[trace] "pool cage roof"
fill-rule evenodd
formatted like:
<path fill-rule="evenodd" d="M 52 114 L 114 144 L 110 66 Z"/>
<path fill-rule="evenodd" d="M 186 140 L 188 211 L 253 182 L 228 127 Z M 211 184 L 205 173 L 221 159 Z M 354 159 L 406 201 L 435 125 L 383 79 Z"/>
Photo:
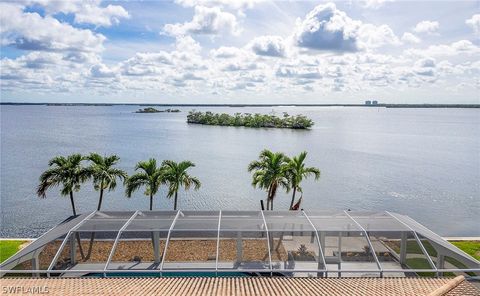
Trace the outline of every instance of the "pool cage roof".
<path fill-rule="evenodd" d="M 349 276 L 391 276 L 440 275 L 455 273 L 474 276 L 480 274 L 480 262 L 465 253 L 436 234 L 407 216 L 389 212 L 319 211 L 140 211 L 94 212 L 69 218 L 34 241 L 0 265 L 0 275 L 19 273 L 23 274 L 57 276 L 114 275 L 145 273 L 163 275 L 212 273 L 216 275 L 237 275 L 242 274 L 334 277 Z"/>

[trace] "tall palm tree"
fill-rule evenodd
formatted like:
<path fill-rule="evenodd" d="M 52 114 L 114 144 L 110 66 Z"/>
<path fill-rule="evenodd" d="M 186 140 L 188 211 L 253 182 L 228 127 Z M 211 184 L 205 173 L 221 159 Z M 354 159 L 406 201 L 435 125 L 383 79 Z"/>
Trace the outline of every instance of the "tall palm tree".
<path fill-rule="evenodd" d="M 298 191 L 302 191 L 300 184 L 304 178 L 308 178 L 310 176 L 314 176 L 317 181 L 320 177 L 320 169 L 313 167 L 305 167 L 305 159 L 308 153 L 304 151 L 295 157 L 291 158 L 288 164 L 288 170 L 287 172 L 290 184 L 290 186 L 293 190 L 292 198 L 290 206 L 290 210 L 292 210 L 294 205 L 296 192 Z"/>
<path fill-rule="evenodd" d="M 173 161 L 169 160 L 165 160 L 162 164 L 162 168 L 164 173 L 163 182 L 168 185 L 168 192 L 167 197 L 170 198 L 174 196 L 174 210 L 177 210 L 178 190 L 183 186 L 188 191 L 193 184 L 195 190 L 198 190 L 201 186 L 201 182 L 195 177 L 189 175 L 187 171 L 190 167 L 195 167 L 195 164 L 189 161 L 184 161 L 177 163 Z"/>
<path fill-rule="evenodd" d="M 91 161 L 90 169 L 92 176 L 95 190 L 100 191 L 99 199 L 97 207 L 97 210 L 100 211 L 102 205 L 104 190 L 112 191 L 116 188 L 117 184 L 117 179 L 124 181 L 128 177 L 126 172 L 120 169 L 114 167 L 120 159 L 117 155 L 112 155 L 103 157 L 96 153 L 92 153 L 86 158 Z"/>
<path fill-rule="evenodd" d="M 60 193 L 64 196 L 69 196 L 71 204 L 73 215 L 77 215 L 74 199 L 73 192 L 78 192 L 82 183 L 84 183 L 90 176 L 90 170 L 82 166 L 83 156 L 79 154 L 73 154 L 66 157 L 62 156 L 57 156 L 50 160 L 48 165 L 51 167 L 41 174 L 39 181 L 40 183 L 37 188 L 37 195 L 42 198 L 46 198 L 46 193 L 48 189 L 55 187 L 62 186 Z M 85 258 L 78 233 L 77 234 L 77 240 L 82 258 Z"/>
<path fill-rule="evenodd" d="M 263 150 L 260 154 L 259 159 L 251 162 L 248 167 L 248 171 L 250 172 L 254 171 L 252 184 L 256 189 L 257 185 L 259 188 L 267 190 L 267 210 L 273 210 L 273 203 L 278 187 L 283 187 L 288 193 L 290 188 L 287 173 L 289 159 L 282 153 L 275 153 L 268 150 Z"/>
<path fill-rule="evenodd" d="M 37 188 L 37 195 L 42 198 L 45 198 L 47 190 L 53 187 L 62 186 L 60 193 L 64 196 L 69 196 L 70 198 L 73 215 L 77 216 L 73 193 L 80 190 L 80 185 L 90 178 L 90 172 L 88 168 L 83 167 L 81 163 L 84 159 L 82 155 L 78 154 L 73 154 L 66 157 L 62 156 L 57 156 L 49 161 L 49 169 L 42 173 L 39 179 L 40 183 Z"/>
<path fill-rule="evenodd" d="M 99 199 L 97 209 L 100 212 L 103 199 L 104 190 L 112 191 L 116 188 L 117 184 L 117 179 L 124 180 L 127 178 L 127 173 L 120 169 L 114 167 L 120 159 L 117 155 L 112 155 L 103 157 L 96 153 L 92 153 L 86 157 L 91 163 L 88 169 L 90 170 L 91 177 L 93 178 L 93 182 L 95 190 L 100 191 L 99 195 Z M 94 240 L 95 236 L 95 231 L 91 235 L 88 251 L 85 259 L 89 259 L 91 255 Z"/>
<path fill-rule="evenodd" d="M 131 197 L 132 193 L 139 189 L 140 187 L 145 186 L 144 194 L 150 198 L 150 205 L 149 209 L 153 211 L 153 197 L 158 191 L 162 182 L 162 171 L 160 167 L 157 167 L 157 163 L 155 159 L 151 158 L 147 161 L 142 161 L 138 162 L 135 168 L 135 171 L 140 171 L 129 177 L 126 181 L 126 193 L 127 197 Z"/>

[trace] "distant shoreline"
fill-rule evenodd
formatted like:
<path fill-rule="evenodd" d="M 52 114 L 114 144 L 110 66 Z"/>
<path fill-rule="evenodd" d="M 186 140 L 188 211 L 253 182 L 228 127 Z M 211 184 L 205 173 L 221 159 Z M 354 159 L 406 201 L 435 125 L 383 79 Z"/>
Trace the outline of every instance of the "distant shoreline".
<path fill-rule="evenodd" d="M 0 105 L 21 105 L 44 106 L 148 106 L 171 107 L 359 107 L 374 108 L 378 107 L 385 108 L 480 108 L 480 104 L 379 104 L 375 105 L 355 104 L 158 104 L 150 103 L 152 104 L 142 103 L 28 103 L 24 102 L 20 103 L 10 102 L 0 102 Z"/>

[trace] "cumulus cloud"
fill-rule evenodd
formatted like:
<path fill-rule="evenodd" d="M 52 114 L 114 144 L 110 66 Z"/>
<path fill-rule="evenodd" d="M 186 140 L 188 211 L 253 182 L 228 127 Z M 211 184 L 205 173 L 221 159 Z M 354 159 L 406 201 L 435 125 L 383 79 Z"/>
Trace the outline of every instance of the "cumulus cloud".
<path fill-rule="evenodd" d="M 297 22 L 292 32 L 277 30 L 283 36 L 257 35 L 248 42 L 241 40 L 233 44 L 246 44 L 240 47 L 233 47 L 212 38 L 192 38 L 193 34 L 215 35 L 238 28 L 236 17 L 234 26 L 226 25 L 217 18 L 226 11 L 239 17 L 233 10 L 234 1 L 216 0 L 208 3 L 202 0 L 180 0 L 186 7 L 190 1 L 206 11 L 196 12 L 191 22 L 174 24 L 170 34 L 175 37 L 175 41 L 161 50 L 134 53 L 116 63 L 102 61 L 104 36 L 95 32 L 98 28 L 76 25 L 81 23 L 109 26 L 117 23 L 121 16 L 83 20 L 75 16 L 80 12 L 69 12 L 68 21 L 58 21 L 61 12 L 74 11 L 79 4 L 75 1 L 34 0 L 46 9 L 40 13 L 24 10 L 27 0 L 20 2 L 0 3 L 1 24 L 0 28 L 2 44 L 30 50 L 25 52 L 15 51 L 21 55 L 14 59 L 6 57 L 0 60 L 2 70 L 0 84 L 3 90 L 45 92 L 92 92 L 108 94 L 137 90 L 143 92 L 178 98 L 206 97 L 214 93 L 235 97 L 236 91 L 252 98 L 263 97 L 282 98 L 301 94 L 318 100 L 318 94 L 331 95 L 333 91 L 343 91 L 346 97 L 351 93 L 385 87 L 384 91 L 397 90 L 405 91 L 406 87 L 420 87 L 429 83 L 439 83 L 437 89 L 448 90 L 448 84 L 456 84 L 460 80 L 465 80 L 468 85 L 473 85 L 480 72 L 480 62 L 473 62 L 480 58 L 480 48 L 474 41 L 462 40 L 446 44 L 428 44 L 421 48 L 377 50 L 381 47 L 392 45 L 421 43 L 420 37 L 426 36 L 409 30 L 400 39 L 388 25 L 363 23 L 350 17 L 331 3 L 318 6 Z M 101 8 L 109 8 L 97 1 L 86 2 Z M 474 29 L 476 16 L 465 22 Z M 205 42 L 206 50 L 202 50 L 201 42 Z M 460 22 L 464 30 L 469 29 Z"/>
<path fill-rule="evenodd" d="M 445 56 L 468 55 L 473 55 L 480 54 L 480 48 L 468 40 L 460 40 L 450 44 L 446 44 L 432 45 L 424 49 L 418 49 L 414 48 L 405 50 L 405 54 L 408 56 L 422 57 L 429 56 Z"/>
<path fill-rule="evenodd" d="M 13 5 L 8 3 L 0 3 L 0 12 L 2 45 L 10 45 L 25 50 L 65 51 L 73 51 L 98 52 L 103 50 L 103 43 L 106 38 L 102 35 L 98 34 L 86 29 L 81 29 L 75 28 L 66 23 L 62 23 L 50 16 L 41 17 L 38 13 L 30 12 L 23 12 L 22 7 L 17 5 Z"/>
<path fill-rule="evenodd" d="M 439 29 L 439 23 L 436 21 L 430 21 L 426 20 L 428 21 L 422 21 L 417 24 L 414 28 L 414 32 L 419 33 L 433 34 L 434 33 Z"/>
<path fill-rule="evenodd" d="M 279 36 L 261 36 L 254 39 L 250 42 L 248 46 L 255 54 L 263 56 L 282 57 L 286 56 L 286 47 L 285 42 L 283 38 Z"/>
<path fill-rule="evenodd" d="M 231 33 L 235 35 L 239 33 L 236 17 L 231 13 L 222 11 L 220 8 L 216 7 L 210 8 L 202 6 L 196 6 L 193 18 L 190 22 L 171 24 L 166 24 L 163 29 L 165 33 L 174 36 L 193 34 L 216 35 L 222 33 L 222 32 Z"/>
<path fill-rule="evenodd" d="M 299 84 L 307 84 L 313 82 L 312 80 L 319 79 L 323 77 L 318 68 L 314 67 L 299 67 L 285 66 L 281 66 L 276 69 L 275 76 L 282 78 L 295 78 L 298 85 Z"/>
<path fill-rule="evenodd" d="M 465 23 L 470 27 L 471 27 L 476 34 L 480 34 L 480 14 L 476 14 L 471 17 L 471 18 L 466 20 Z"/>
<path fill-rule="evenodd" d="M 421 42 L 421 39 L 419 38 L 413 34 L 409 32 L 405 32 L 402 36 L 401 40 L 404 42 L 413 44 L 417 44 Z"/>
<path fill-rule="evenodd" d="M 346 13 L 337 9 L 334 3 L 326 3 L 318 6 L 308 13 L 303 21 L 297 21 L 296 28 L 294 34 L 294 40 L 297 46 L 304 48 L 318 50 L 351 51 L 356 51 L 359 49 L 358 42 L 358 32 L 361 22 L 353 20 L 346 15 Z"/>
<path fill-rule="evenodd" d="M 426 76 L 431 76 L 429 77 L 435 76 L 435 68 L 436 66 L 435 59 L 431 58 L 425 58 L 417 61 L 414 65 L 414 70 L 413 70 L 417 75 Z"/>
<path fill-rule="evenodd" d="M 371 24 L 365 24 L 360 27 L 359 32 L 359 38 L 362 42 L 367 48 L 376 48 L 381 47 L 387 45 L 400 45 L 401 43 L 399 39 L 392 30 L 389 26 L 385 25 L 376 26 Z"/>
<path fill-rule="evenodd" d="M 235 57 L 239 55 L 241 51 L 242 50 L 236 47 L 225 47 L 223 46 L 217 49 L 214 49 L 210 51 L 211 56 L 217 58 L 231 58 Z"/>
<path fill-rule="evenodd" d="M 105 7 L 101 6 L 101 0 L 88 0 L 90 1 L 76 0 L 61 1 L 55 0 L 25 0 L 24 2 L 27 6 L 34 5 L 38 5 L 42 6 L 47 14 L 52 15 L 59 13 L 74 14 L 74 23 L 81 23 L 92 24 L 98 26 L 109 27 L 120 22 L 120 19 L 130 17 L 129 13 L 120 5 L 114 5 L 110 4 Z"/>
<path fill-rule="evenodd" d="M 74 19 L 76 23 L 86 23 L 93 24 L 99 26 L 109 27 L 113 24 L 118 24 L 121 18 L 128 18 L 130 17 L 128 13 L 122 6 L 114 5 L 109 5 L 105 7 L 100 7 L 95 5 L 85 4 L 78 9 L 80 10 L 75 11 L 75 19 Z"/>
<path fill-rule="evenodd" d="M 209 7 L 216 6 L 220 6 L 230 8 L 235 10 L 240 9 L 253 8 L 254 5 L 261 2 L 263 2 L 266 0 L 234 0 L 236 1 L 228 0 L 176 0 L 175 2 L 185 7 L 205 6 Z"/>
<path fill-rule="evenodd" d="M 114 77 L 118 74 L 114 71 L 116 70 L 111 69 L 102 63 L 95 65 L 90 68 L 90 73 L 92 77 L 101 78 L 105 78 Z"/>
<path fill-rule="evenodd" d="M 361 2 L 363 7 L 368 8 L 374 9 L 378 9 L 384 5 L 384 4 L 388 2 L 392 2 L 395 0 L 364 0 L 362 1 Z"/>
<path fill-rule="evenodd" d="M 298 20 L 293 37 L 294 44 L 301 48 L 342 52 L 354 52 L 362 49 L 371 48 L 376 48 L 388 45 L 397 45 L 401 44 L 399 39 L 388 25 L 382 25 L 378 26 L 371 24 L 365 24 L 360 21 L 351 19 L 346 13 L 336 8 L 335 3 L 326 3 L 318 6 L 308 13 L 304 20 Z"/>

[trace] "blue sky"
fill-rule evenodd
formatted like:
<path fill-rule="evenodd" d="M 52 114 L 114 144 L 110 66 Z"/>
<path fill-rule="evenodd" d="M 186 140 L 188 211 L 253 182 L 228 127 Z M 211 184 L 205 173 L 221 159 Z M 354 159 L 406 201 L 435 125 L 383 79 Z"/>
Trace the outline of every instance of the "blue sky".
<path fill-rule="evenodd" d="M 22 0 L 0 2 L 1 38 L 1 100 L 16 102 L 95 102 L 168 103 L 359 103 L 371 98 L 390 103 L 479 103 L 480 73 L 480 1 L 410 1 L 374 0 L 352 1 L 280 1 L 243 0 L 112 1 L 76 1 Z"/>

